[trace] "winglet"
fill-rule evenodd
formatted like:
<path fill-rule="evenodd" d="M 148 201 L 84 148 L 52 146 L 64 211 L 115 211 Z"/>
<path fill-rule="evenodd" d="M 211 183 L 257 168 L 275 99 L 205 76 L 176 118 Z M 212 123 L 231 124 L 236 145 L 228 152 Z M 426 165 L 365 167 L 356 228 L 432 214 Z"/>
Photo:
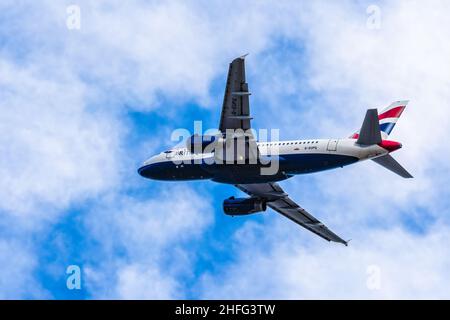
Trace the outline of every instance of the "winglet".
<path fill-rule="evenodd" d="M 249 55 L 249 53 L 247 53 L 239 57 L 240 59 L 245 60 L 245 57 Z"/>

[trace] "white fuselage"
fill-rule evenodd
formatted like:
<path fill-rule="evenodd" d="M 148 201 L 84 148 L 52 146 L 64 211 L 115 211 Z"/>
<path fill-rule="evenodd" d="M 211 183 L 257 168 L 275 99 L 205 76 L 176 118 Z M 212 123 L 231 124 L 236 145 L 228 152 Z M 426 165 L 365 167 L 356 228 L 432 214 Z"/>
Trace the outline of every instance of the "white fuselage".
<path fill-rule="evenodd" d="M 388 154 L 388 150 L 379 145 L 362 146 L 356 143 L 357 139 L 313 139 L 309 140 L 295 140 L 271 142 L 257 142 L 261 156 L 270 156 L 279 155 L 279 169 L 277 175 L 263 177 L 258 175 L 257 171 L 249 169 L 255 168 L 245 164 L 228 166 L 225 164 L 205 163 L 214 158 L 214 153 L 191 153 L 187 147 L 177 148 L 161 153 L 147 160 L 139 170 L 140 174 L 146 177 L 161 180 L 181 180 L 212 179 L 219 182 L 232 183 L 258 183 L 262 181 L 277 181 L 285 179 L 297 174 L 303 174 L 327 170 L 348 165 L 357 162 L 382 156 Z"/>

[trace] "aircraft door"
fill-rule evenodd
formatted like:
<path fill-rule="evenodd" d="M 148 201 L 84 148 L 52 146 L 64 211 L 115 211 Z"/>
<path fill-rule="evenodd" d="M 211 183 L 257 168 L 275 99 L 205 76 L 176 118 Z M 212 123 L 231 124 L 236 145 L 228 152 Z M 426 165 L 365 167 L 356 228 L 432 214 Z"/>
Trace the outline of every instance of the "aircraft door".
<path fill-rule="evenodd" d="M 327 150 L 328 151 L 337 151 L 337 149 L 338 139 L 330 139 L 328 143 Z"/>

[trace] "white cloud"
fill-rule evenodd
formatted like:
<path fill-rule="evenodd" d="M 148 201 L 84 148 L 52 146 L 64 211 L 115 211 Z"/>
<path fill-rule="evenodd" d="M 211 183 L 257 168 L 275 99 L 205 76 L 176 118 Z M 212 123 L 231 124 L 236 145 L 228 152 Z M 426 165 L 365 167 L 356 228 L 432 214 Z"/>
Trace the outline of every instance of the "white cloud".
<path fill-rule="evenodd" d="M 14 215 L 25 216 L 48 216 L 56 209 L 64 209 L 73 201 L 87 198 L 104 190 L 116 182 L 117 176 L 118 126 L 113 119 L 88 111 L 83 84 L 64 73 L 53 79 L 49 79 L 32 68 L 21 67 L 3 60 L 0 65 L 2 75 L 0 82 L 3 89 L 0 95 L 1 120 L 0 131 L 0 153 L 4 155 L 0 160 L 0 173 L 2 177 L 0 181 L 0 208 Z"/>
<path fill-rule="evenodd" d="M 169 277 L 160 268 L 152 268 L 148 266 L 143 266 L 129 265 L 119 271 L 117 289 L 119 299 L 170 299 L 178 296 L 177 289 L 177 284 L 175 280 Z"/>
<path fill-rule="evenodd" d="M 130 197 L 113 196 L 107 200 L 99 207 L 94 207 L 91 213 L 85 217 L 88 230 L 93 239 L 100 244 L 92 249 L 98 257 L 102 257 L 102 262 L 96 259 L 88 258 L 92 263 L 86 266 L 89 291 L 96 297 L 122 298 L 126 299 L 141 298 L 168 298 L 183 297 L 186 293 L 177 289 L 183 285 L 179 282 L 179 276 L 190 276 L 190 271 L 195 259 L 195 255 L 186 244 L 200 237 L 203 233 L 214 221 L 213 211 L 209 201 L 200 194 L 187 187 L 172 185 L 163 185 L 160 190 L 155 193 L 155 198 L 145 201 Z"/>
<path fill-rule="evenodd" d="M 43 71 L 62 62 L 77 75 L 94 84 L 93 90 L 113 90 L 115 98 L 135 109 L 148 110 L 163 107 L 161 96 L 169 96 L 172 103 L 195 99 L 201 105 L 218 104 L 209 98 L 209 86 L 214 77 L 226 75 L 226 67 L 230 59 L 248 52 L 256 54 L 268 46 L 274 33 L 284 22 L 280 15 L 272 16 L 275 12 L 257 1 L 247 3 L 237 2 L 225 4 L 206 1 L 196 2 L 174 1 L 167 2 L 143 1 L 134 0 L 126 4 L 120 1 L 79 1 L 81 16 L 81 29 L 69 31 L 66 27 L 66 4 L 52 1 L 36 4 L 32 3 L 17 8 L 16 4 L 5 5 L 5 10 L 17 11 L 23 15 L 8 15 L 4 23 L 5 32 L 15 32 L 30 51 L 23 53 L 24 60 L 40 65 Z M 223 15 L 231 5 L 239 15 Z M 166 112 L 175 112 L 169 107 Z M 280 12 L 280 8 L 276 6 L 275 11 Z M 247 11 L 249 5 L 254 9 Z M 37 20 L 39 24 L 30 23 Z"/>
<path fill-rule="evenodd" d="M 0 239 L 0 299 L 20 299 L 43 298 L 50 297 L 50 294 L 43 289 L 33 276 L 33 271 L 36 266 L 37 262 L 32 252 L 25 245 L 13 240 L 6 240 Z"/>
<path fill-rule="evenodd" d="M 305 247 L 304 237 L 285 234 L 286 227 L 269 230 L 276 233 L 276 241 L 268 245 L 264 241 L 249 243 L 246 239 L 262 236 L 268 231 L 264 227 L 264 232 L 248 224 L 237 238 L 240 249 L 235 263 L 222 268 L 218 274 L 206 274 L 203 279 L 203 298 L 258 299 L 345 299 L 356 298 L 383 299 L 390 298 L 408 299 L 449 298 L 450 294 L 447 285 L 450 274 L 448 270 L 449 260 L 446 245 L 450 239 L 448 227 L 435 227 L 427 236 L 411 235 L 398 228 L 382 231 L 374 231 L 360 230 L 361 233 L 368 232 L 357 242 L 351 242 L 350 246 L 346 247 L 319 242 Z M 379 289 L 366 285 L 371 279 L 371 266 L 379 267 L 380 275 Z"/>

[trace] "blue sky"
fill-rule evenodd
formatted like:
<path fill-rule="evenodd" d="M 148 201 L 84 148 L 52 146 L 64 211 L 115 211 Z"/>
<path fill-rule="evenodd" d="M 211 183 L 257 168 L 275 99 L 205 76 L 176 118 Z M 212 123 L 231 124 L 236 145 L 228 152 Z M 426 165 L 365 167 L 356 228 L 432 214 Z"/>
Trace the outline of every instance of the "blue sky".
<path fill-rule="evenodd" d="M 446 102 L 450 100 L 449 23 L 445 13 L 450 9 L 448 1 L 342 1 L 338 4 L 330 1 L 128 1 L 112 1 L 83 1 L 3 1 L 0 5 L 0 216 L 0 298 L 103 299 L 190 298 L 285 298 L 289 299 L 328 298 L 450 298 L 449 215 L 449 147 L 443 143 L 450 133 Z M 273 212 L 236 219 L 222 214 L 222 199 L 241 194 L 231 186 L 206 182 L 163 183 L 143 179 L 135 172 L 144 159 L 171 146 L 170 133 L 177 128 L 193 129 L 194 121 L 202 120 L 204 129 L 218 126 L 228 63 L 234 58 L 248 52 L 247 69 L 254 128 L 280 129 L 280 138 L 346 137 L 359 127 L 367 107 L 383 108 L 396 99 L 412 100 L 391 136 L 405 145 L 395 156 L 416 178 L 406 181 L 371 163 L 363 163 L 332 172 L 296 177 L 280 184 L 298 202 L 343 237 L 353 239 L 348 248 L 325 242 Z M 81 267 L 81 290 L 68 290 L 66 269 L 70 264 Z M 67 28 L 67 6 L 76 4 L 81 12 L 80 29 Z M 371 28 L 372 4 L 380 11 L 380 28 Z M 378 286 L 371 287 L 375 269 Z"/>

